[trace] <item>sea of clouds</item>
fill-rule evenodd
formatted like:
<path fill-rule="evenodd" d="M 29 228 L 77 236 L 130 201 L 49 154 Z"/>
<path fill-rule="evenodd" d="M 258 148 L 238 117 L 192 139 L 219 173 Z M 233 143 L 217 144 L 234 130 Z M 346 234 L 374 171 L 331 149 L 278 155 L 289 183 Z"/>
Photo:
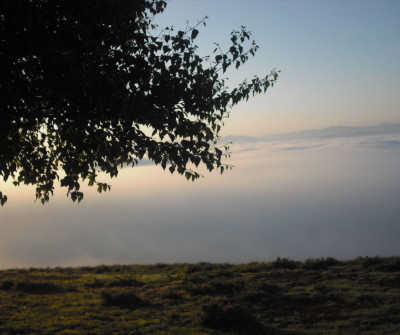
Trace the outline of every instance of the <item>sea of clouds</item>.
<path fill-rule="evenodd" d="M 112 181 L 112 192 L 100 195 L 85 186 L 85 199 L 78 206 L 65 197 L 65 190 L 57 189 L 50 203 L 44 206 L 34 202 L 34 188 L 7 188 L 9 202 L 0 211 L 0 268 L 35 266 L 74 266 L 81 265 L 172 262 L 230 262 L 269 261 L 279 257 L 302 259 L 332 256 L 343 260 L 360 256 L 387 256 L 400 254 L 398 239 L 400 235 L 400 135 L 375 135 L 370 136 L 241 143 L 231 145 L 232 157 L 226 162 L 236 166 L 224 174 L 203 172 L 205 177 L 193 183 L 150 165 L 122 169 L 118 178 Z"/>

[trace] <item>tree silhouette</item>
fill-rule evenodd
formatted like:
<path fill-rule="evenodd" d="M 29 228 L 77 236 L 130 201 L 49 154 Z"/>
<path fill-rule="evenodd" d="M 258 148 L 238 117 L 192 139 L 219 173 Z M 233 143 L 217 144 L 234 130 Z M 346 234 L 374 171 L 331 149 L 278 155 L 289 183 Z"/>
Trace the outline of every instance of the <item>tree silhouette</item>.
<path fill-rule="evenodd" d="M 101 171 L 112 177 L 117 176 L 119 167 L 137 164 L 144 156 L 172 173 L 176 172 L 193 181 L 200 176 L 193 168 L 203 164 L 210 171 L 218 167 L 222 173 L 227 166 L 222 161 L 229 148 L 216 146 L 223 121 L 232 106 L 252 95 L 264 92 L 277 79 L 277 72 L 273 71 L 262 80 L 257 77 L 229 91 L 221 75 L 230 67 L 240 68 L 259 47 L 253 42 L 246 50 L 244 45 L 250 42 L 250 34 L 244 27 L 230 34 L 231 46 L 226 52 L 217 45 L 212 56 L 199 57 L 194 41 L 204 20 L 185 30 L 176 32 L 170 27 L 156 34 L 151 19 L 165 9 L 166 2 L 162 0 L 73 0 L 69 1 L 59 0 L 3 0 L 0 5 L 1 44 L 0 55 L 0 105 L 0 174 L 6 182 L 10 177 L 15 185 L 31 184 L 36 186 L 36 198 L 45 203 L 53 193 L 55 180 L 59 180 L 73 201 L 83 199 L 79 184 L 86 179 L 90 186 L 96 186 L 99 192 L 108 190 L 110 186 L 97 180 L 97 174 Z M 0 192 L 1 206 L 7 201 L 7 196 Z"/>

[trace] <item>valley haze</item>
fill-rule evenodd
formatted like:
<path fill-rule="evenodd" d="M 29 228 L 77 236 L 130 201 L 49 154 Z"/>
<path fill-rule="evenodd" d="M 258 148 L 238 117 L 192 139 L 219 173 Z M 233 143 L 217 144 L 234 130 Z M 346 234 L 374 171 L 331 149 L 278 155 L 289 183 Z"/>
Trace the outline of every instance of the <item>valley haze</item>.
<path fill-rule="evenodd" d="M 146 164 L 122 169 L 117 179 L 110 180 L 112 191 L 101 195 L 89 187 L 84 187 L 85 198 L 78 206 L 65 196 L 65 191 L 57 188 L 49 204 L 43 206 L 34 202 L 34 187 L 15 188 L 8 184 L 6 190 L 10 200 L 1 211 L 0 268 L 39 266 L 76 266 L 83 265 L 203 261 L 241 263 L 253 261 L 269 261 L 281 256 L 299 260 L 330 256 L 339 259 L 350 259 L 359 256 L 388 256 L 399 255 L 400 217 L 398 202 L 400 195 L 400 124 L 384 124 L 373 127 L 338 127 L 258 138 L 224 137 L 234 142 L 231 146 L 232 156 L 227 162 L 235 167 L 223 174 L 201 171 L 205 177 L 193 183 L 154 166 Z"/>

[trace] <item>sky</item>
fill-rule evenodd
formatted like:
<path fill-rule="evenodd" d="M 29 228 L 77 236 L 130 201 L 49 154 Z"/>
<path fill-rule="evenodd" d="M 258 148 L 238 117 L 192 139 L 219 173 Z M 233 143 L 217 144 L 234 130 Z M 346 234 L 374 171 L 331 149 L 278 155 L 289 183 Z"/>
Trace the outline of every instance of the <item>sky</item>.
<path fill-rule="evenodd" d="M 198 44 L 203 55 L 212 54 L 215 42 L 228 46 L 231 31 L 240 29 L 242 25 L 252 32 L 252 37 L 259 46 L 258 54 L 242 68 L 229 74 L 232 86 L 247 78 L 251 79 L 254 75 L 265 76 L 274 68 L 282 71 L 276 86 L 265 95 L 256 97 L 247 103 L 242 103 L 232 111 L 231 117 L 226 123 L 224 134 L 262 135 L 316 128 L 322 128 L 336 125 L 361 126 L 400 121 L 399 109 L 400 69 L 398 62 L 400 58 L 400 45 L 399 41 L 400 23 L 398 16 L 400 5 L 399 1 L 343 0 L 284 0 L 280 1 L 254 0 L 241 1 L 221 0 L 215 1 L 173 0 L 168 3 L 166 11 L 156 19 L 160 27 L 173 25 L 176 30 L 185 28 L 187 20 L 191 26 L 208 15 L 207 26 L 201 29 L 198 38 Z"/>
<path fill-rule="evenodd" d="M 298 260 L 330 256 L 345 259 L 361 256 L 384 256 L 399 255 L 400 215 L 397 204 L 400 197 L 400 134 L 389 134 L 346 138 L 310 139 L 269 142 L 232 143 L 232 158 L 227 163 L 234 165 L 234 169 L 223 174 L 201 171 L 205 177 L 193 183 L 144 162 L 139 167 L 122 169 L 117 179 L 111 179 L 112 191 L 101 195 L 91 188 L 84 186 L 85 199 L 78 205 L 67 198 L 65 189 L 56 188 L 54 197 L 44 206 L 34 200 L 34 188 L 1 183 L 0 188 L 8 197 L 8 202 L 0 211 L 0 268 L 39 266 L 74 266 L 83 265 L 201 261 L 234 263 L 273 260 L 277 257 L 287 257 Z M 281 70 L 277 84 L 264 95 L 258 96 L 234 108 L 221 134 L 260 136 L 344 125 L 361 127 L 386 123 L 400 123 L 400 42 L 399 1 L 248 0 L 244 1 L 170 0 L 165 12 L 156 18 L 159 27 L 174 25 L 175 31 L 208 16 L 206 27 L 202 27 L 197 39 L 201 55 L 211 54 L 214 48 L 213 41 L 228 46 L 231 30 L 246 26 L 260 47 L 255 57 L 239 70 L 227 73 L 232 87 L 247 78 L 266 75 L 274 68 Z"/>

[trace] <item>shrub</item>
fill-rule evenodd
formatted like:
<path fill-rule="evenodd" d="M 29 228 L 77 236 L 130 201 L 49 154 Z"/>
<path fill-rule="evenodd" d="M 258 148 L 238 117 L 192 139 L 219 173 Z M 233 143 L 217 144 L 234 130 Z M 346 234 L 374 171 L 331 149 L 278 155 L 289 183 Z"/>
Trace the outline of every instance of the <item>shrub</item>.
<path fill-rule="evenodd" d="M 202 266 L 198 263 L 196 264 L 186 264 L 183 269 L 183 271 L 187 274 L 193 274 L 195 272 L 203 271 L 201 270 L 203 269 Z"/>
<path fill-rule="evenodd" d="M 105 285 L 106 284 L 102 281 L 95 278 L 96 279 L 92 282 L 85 283 L 84 286 L 87 288 L 103 288 Z"/>
<path fill-rule="evenodd" d="M 369 256 L 366 257 L 358 258 L 361 267 L 365 269 L 371 269 L 377 271 L 382 271 L 391 272 L 400 271 L 400 257 L 394 257 L 382 258 L 378 256 L 372 257 L 367 257 Z"/>
<path fill-rule="evenodd" d="M 237 295 L 237 297 L 240 301 L 248 304 L 249 303 L 253 305 L 256 304 L 262 304 L 263 306 L 267 306 L 271 303 L 273 303 L 278 301 L 282 298 L 277 295 L 266 292 L 251 290 L 247 290 Z"/>
<path fill-rule="evenodd" d="M 196 284 L 202 284 L 207 283 L 209 279 L 208 278 L 205 274 L 197 273 L 190 275 L 184 277 L 185 280 L 191 283 Z"/>
<path fill-rule="evenodd" d="M 9 291 L 14 286 L 14 282 L 12 281 L 3 281 L 0 286 L 0 289 L 5 291 Z"/>
<path fill-rule="evenodd" d="M 237 271 L 243 273 L 257 273 L 263 271 L 265 271 L 267 268 L 266 264 L 262 262 L 251 262 L 249 263 L 232 267 L 232 270 Z"/>
<path fill-rule="evenodd" d="M 340 261 L 339 261 L 332 257 L 327 257 L 326 259 L 324 258 L 312 259 L 308 259 L 303 263 L 302 268 L 306 270 L 322 270 L 332 266 L 342 265 L 344 263 Z"/>
<path fill-rule="evenodd" d="M 235 273 L 229 270 L 225 269 L 215 269 L 211 271 L 207 271 L 207 277 L 210 278 L 231 278 L 235 277 Z"/>
<path fill-rule="evenodd" d="M 113 271 L 113 267 L 111 266 L 103 265 L 99 265 L 101 266 L 96 266 L 94 269 L 94 273 L 99 274 L 109 273 Z"/>
<path fill-rule="evenodd" d="M 221 271 L 226 269 L 229 265 L 227 264 L 217 264 L 205 262 L 198 262 L 200 263 L 189 264 L 185 264 L 183 268 L 183 272 L 187 274 L 191 274 L 195 272 L 205 272 L 210 273 L 213 271 Z"/>
<path fill-rule="evenodd" d="M 372 257 L 367 256 L 365 257 L 359 257 L 358 260 L 359 263 L 362 268 L 368 268 L 375 265 L 382 264 L 384 261 L 384 259 L 378 256 Z"/>
<path fill-rule="evenodd" d="M 44 282 L 20 282 L 16 284 L 16 289 L 25 293 L 41 294 L 52 293 L 62 291 L 62 288 L 52 283 Z"/>
<path fill-rule="evenodd" d="M 273 268 L 294 269 L 297 267 L 297 263 L 293 260 L 291 260 L 287 258 L 283 258 L 277 257 L 277 259 L 271 263 Z"/>
<path fill-rule="evenodd" d="M 400 271 L 400 257 L 393 257 L 388 259 L 386 259 L 388 260 L 384 263 L 378 266 L 378 269 L 382 271 L 391 272 L 395 272 Z"/>
<path fill-rule="evenodd" d="M 90 266 L 82 266 L 77 269 L 81 272 L 86 272 L 90 273 L 94 271 L 95 268 Z"/>
<path fill-rule="evenodd" d="M 220 331 L 227 331 L 239 334 L 261 334 L 265 333 L 265 329 L 261 323 L 251 314 L 238 305 L 230 305 L 226 306 L 214 303 L 214 304 L 202 306 L 202 324 L 206 327 Z"/>
<path fill-rule="evenodd" d="M 176 292 L 172 291 L 169 291 L 165 292 L 162 296 L 162 298 L 172 300 L 180 300 L 182 299 L 182 295 Z"/>
<path fill-rule="evenodd" d="M 258 285 L 258 289 L 264 292 L 271 294 L 280 294 L 281 290 L 281 289 L 279 286 L 270 284 L 264 282 L 260 282 Z"/>
<path fill-rule="evenodd" d="M 113 281 L 106 286 L 108 287 L 140 287 L 144 285 L 143 283 L 134 279 L 118 279 L 114 281 Z"/>
<path fill-rule="evenodd" d="M 232 295 L 242 290 L 243 288 L 243 283 L 239 281 L 234 281 L 220 280 L 216 279 L 209 282 L 208 284 L 195 286 L 190 289 L 191 292 L 197 294 L 202 294 L 215 296 L 216 295 Z"/>
<path fill-rule="evenodd" d="M 147 304 L 140 297 L 135 294 L 131 292 L 112 292 L 102 291 L 101 294 L 103 300 L 103 304 L 106 306 L 113 306 L 125 308 L 138 308 L 143 306 Z"/>

